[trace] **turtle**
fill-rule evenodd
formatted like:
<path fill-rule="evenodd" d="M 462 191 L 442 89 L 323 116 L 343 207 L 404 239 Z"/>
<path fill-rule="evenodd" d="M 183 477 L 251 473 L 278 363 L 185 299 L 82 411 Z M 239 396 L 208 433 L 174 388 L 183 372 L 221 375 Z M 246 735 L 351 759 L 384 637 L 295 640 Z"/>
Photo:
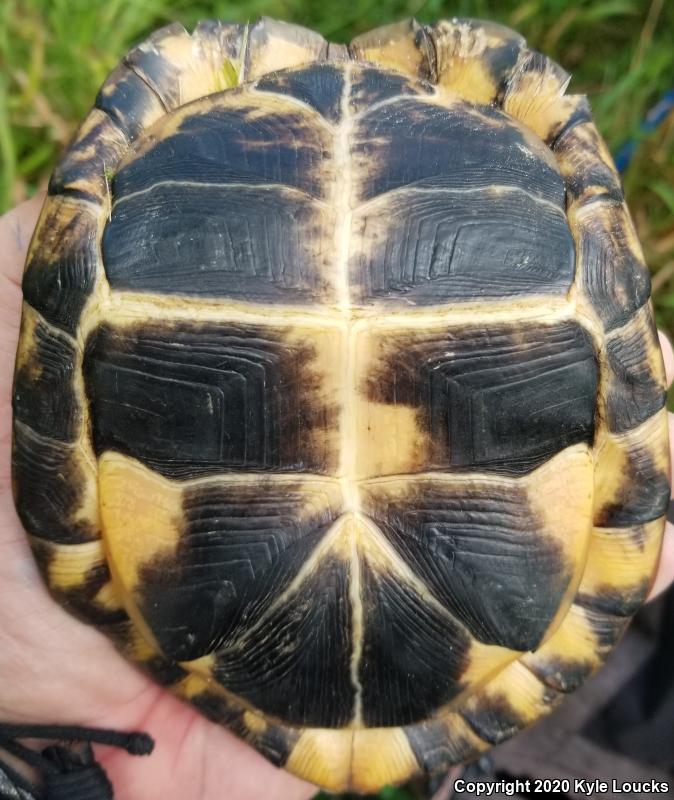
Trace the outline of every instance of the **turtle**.
<path fill-rule="evenodd" d="M 336 45 L 304 27 L 263 18 L 251 25 L 206 20 L 189 33 L 178 23 L 159 30 L 129 52 L 99 90 L 95 105 L 53 173 L 23 276 L 24 305 L 14 384 L 13 481 L 17 509 L 51 594 L 75 615 L 111 637 L 123 654 L 213 721 L 224 724 L 275 764 L 327 790 L 366 792 L 471 761 L 549 712 L 601 666 L 649 591 L 660 548 L 670 491 L 664 369 L 654 325 L 649 275 L 616 169 L 583 95 L 566 93 L 570 75 L 506 26 L 473 19 L 397 22 Z"/>

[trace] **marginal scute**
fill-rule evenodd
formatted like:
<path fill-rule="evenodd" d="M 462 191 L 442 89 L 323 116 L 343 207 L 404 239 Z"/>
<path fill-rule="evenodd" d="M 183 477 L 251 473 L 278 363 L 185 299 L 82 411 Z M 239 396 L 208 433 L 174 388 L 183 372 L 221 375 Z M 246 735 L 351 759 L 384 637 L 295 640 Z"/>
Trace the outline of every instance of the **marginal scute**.
<path fill-rule="evenodd" d="M 440 20 L 426 28 L 433 43 L 437 61 L 437 82 L 439 86 L 474 103 L 489 104 L 497 98 L 504 82 L 517 62 L 525 42 L 521 36 L 510 29 L 495 23 L 469 19 Z"/>
<path fill-rule="evenodd" d="M 532 671 L 539 680 L 554 691 L 563 694 L 573 692 L 583 684 L 592 673 L 595 666 L 594 661 L 580 659 L 574 654 L 554 655 L 547 657 L 535 659 L 529 654 L 525 654 L 523 661 Z"/>
<path fill-rule="evenodd" d="M 282 726 L 265 720 L 257 714 L 246 710 L 244 705 L 227 696 L 214 690 L 207 681 L 191 674 L 174 688 L 174 692 L 188 700 L 203 714 L 212 721 L 226 727 L 253 746 L 272 763 L 279 767 L 284 767 L 300 735 L 298 731 L 288 726 Z"/>
<path fill-rule="evenodd" d="M 481 692 L 470 697 L 461 708 L 459 713 L 480 738 L 494 745 L 506 740 L 544 714 L 549 713 L 557 706 L 561 698 L 559 694 L 541 682 L 535 674 L 520 662 L 513 662 L 483 687 Z"/>
<path fill-rule="evenodd" d="M 351 770 L 355 731 L 351 730 L 339 730 L 320 728 L 309 728 L 301 731 L 299 737 L 292 750 L 285 766 L 293 774 L 332 792 L 342 792 L 352 788 L 355 776 Z"/>
<path fill-rule="evenodd" d="M 638 526 L 622 528 L 595 528 L 590 544 L 584 573 L 578 592 L 578 603 L 615 616 L 631 616 L 644 601 L 648 593 L 659 558 L 664 528 L 664 518 L 659 518 L 651 522 Z"/>
<path fill-rule="evenodd" d="M 594 638 L 594 644 L 601 663 L 605 660 L 617 644 L 630 622 L 630 617 L 608 613 L 602 608 L 594 607 L 588 604 L 582 605 L 577 606 L 582 609 Z"/>
<path fill-rule="evenodd" d="M 111 587 L 109 570 L 101 541 L 95 540 L 78 544 L 68 543 L 58 543 L 35 537 L 30 537 L 31 548 L 53 598 L 63 605 L 67 610 L 84 622 L 105 629 L 128 621 L 128 616 L 114 591 L 108 596 L 101 594 L 104 587 Z"/>
<path fill-rule="evenodd" d="M 407 738 L 401 728 L 397 727 L 364 729 L 354 731 L 353 747 L 351 765 L 352 783 L 356 792 L 369 794 L 376 791 L 382 786 L 388 784 L 398 784 L 419 772 L 419 764 Z"/>
<path fill-rule="evenodd" d="M 242 48 L 245 38 L 245 28 L 241 25 L 217 22 L 213 23 L 205 22 L 199 24 L 192 35 L 177 23 L 158 30 L 126 56 L 123 63 L 131 69 L 153 90 L 166 110 L 174 110 L 180 106 L 214 92 L 222 91 L 237 85 L 241 79 Z"/>
<path fill-rule="evenodd" d="M 594 525 L 604 528 L 628 528 L 651 522 L 666 513 L 669 504 L 670 492 L 669 478 L 670 470 L 667 410 L 663 408 L 638 427 L 624 432 L 614 433 L 604 427 L 600 428 L 595 449 L 595 498 Z"/>
<path fill-rule="evenodd" d="M 625 628 L 628 621 L 623 617 L 616 617 L 573 603 L 557 631 L 534 652 L 524 654 L 519 663 L 528 669 L 549 687 L 562 692 L 572 691 L 598 669 L 606 659 Z"/>
<path fill-rule="evenodd" d="M 582 97 L 578 107 L 552 145 L 552 149 L 558 160 L 566 185 L 568 206 L 576 205 L 581 206 L 599 199 L 610 200 L 618 204 L 622 203 L 624 196 L 620 179 L 607 146 L 599 134 L 591 116 L 586 98 Z"/>
<path fill-rule="evenodd" d="M 564 95 L 570 76 L 557 64 L 536 51 L 525 51 L 511 74 L 501 95 L 500 104 L 504 111 L 528 127 L 547 144 L 551 144 L 564 128 L 567 122 L 586 103 L 583 95 Z"/>
<path fill-rule="evenodd" d="M 15 418 L 28 425 L 39 434 L 62 442 L 72 442 L 79 436 L 83 415 L 82 410 L 74 381 L 79 364 L 79 352 L 73 340 L 58 329 L 48 324 L 29 306 L 25 306 L 23 311 L 19 347 L 16 363 L 12 405 Z"/>
<path fill-rule="evenodd" d="M 360 793 L 373 793 L 386 784 L 396 784 L 418 773 L 421 767 L 401 727 L 387 728 L 348 730 L 310 729 L 302 731 L 285 766 L 288 770 L 299 777 L 319 785 L 332 792 L 342 792 L 350 789 Z"/>
<path fill-rule="evenodd" d="M 614 587 L 611 583 L 597 587 L 592 594 L 587 594 L 581 590 L 575 600 L 578 605 L 607 615 L 621 617 L 629 617 L 633 616 L 646 599 L 648 594 L 651 579 L 647 577 L 639 583 L 629 587 Z"/>
<path fill-rule="evenodd" d="M 435 54 L 432 42 L 426 29 L 413 18 L 387 25 L 374 29 L 353 39 L 350 43 L 349 48 L 352 58 L 362 61 L 374 62 L 380 67 L 397 70 L 405 74 L 434 82 L 436 77 Z"/>
<path fill-rule="evenodd" d="M 423 771 L 432 774 L 444 773 L 451 767 L 474 758 L 475 754 L 485 749 L 487 745 L 474 731 L 458 713 L 454 712 L 442 718 L 430 720 L 402 728 Z"/>
<path fill-rule="evenodd" d="M 233 60 L 239 58 L 241 50 L 241 40 L 245 35 L 246 25 L 226 22 L 218 19 L 206 19 L 198 22 L 192 34 L 192 38 L 198 42 L 202 51 L 209 52 L 220 52 Z"/>
<path fill-rule="evenodd" d="M 155 92 L 129 67 L 122 63 L 114 70 L 100 89 L 94 105 L 114 120 L 130 142 L 132 141 L 148 127 L 165 114 L 166 110 Z"/>
<path fill-rule="evenodd" d="M 28 253 L 22 284 L 24 299 L 50 323 L 73 335 L 77 332 L 81 312 L 93 290 L 98 270 L 98 233 L 103 221 L 91 205 L 67 196 L 47 196 Z"/>
<path fill-rule="evenodd" d="M 50 180 L 48 189 L 49 195 L 67 194 L 82 198 L 103 207 L 107 213 L 110 200 L 110 180 L 128 147 L 128 140 L 123 130 L 109 115 L 99 109 L 93 109 L 77 131 L 74 141 L 56 166 Z"/>
<path fill-rule="evenodd" d="M 316 61 L 324 61 L 327 54 L 327 42 L 320 34 L 301 26 L 266 18 L 262 18 L 248 30 L 244 73 L 246 81 L 254 80 L 266 74 L 283 69 L 287 69 Z"/>
<path fill-rule="evenodd" d="M 599 316 L 607 333 L 628 323 L 635 313 L 646 304 L 650 295 L 651 287 L 650 277 L 633 224 L 625 204 L 600 194 L 587 204 L 573 203 L 568 210 L 569 221 L 577 243 L 579 301 L 590 305 L 592 312 Z"/>
<path fill-rule="evenodd" d="M 14 424 L 13 451 L 12 459 L 14 496 L 19 515 L 26 531 L 34 536 L 62 543 L 79 543 L 99 538 L 99 523 L 96 499 L 96 479 L 95 470 L 91 463 L 84 455 L 77 443 L 67 444 L 39 434 L 30 427 L 17 420 Z"/>
<path fill-rule="evenodd" d="M 620 433 L 636 427 L 664 407 L 666 399 L 666 380 L 657 331 L 650 306 L 645 304 L 624 326 L 611 332 L 606 338 L 605 344 L 607 369 L 603 379 L 606 406 L 605 411 L 607 428 L 613 433 Z"/>

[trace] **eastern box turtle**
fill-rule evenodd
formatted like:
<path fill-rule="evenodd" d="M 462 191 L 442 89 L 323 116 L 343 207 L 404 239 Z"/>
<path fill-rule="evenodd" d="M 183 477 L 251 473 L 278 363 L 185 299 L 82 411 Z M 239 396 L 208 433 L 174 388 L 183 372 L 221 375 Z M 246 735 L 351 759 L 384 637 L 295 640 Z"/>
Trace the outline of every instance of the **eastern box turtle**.
<path fill-rule="evenodd" d="M 325 788 L 365 791 L 468 760 L 546 713 L 601 665 L 647 594 L 659 553 L 669 495 L 665 381 L 649 298 L 649 277 L 615 169 L 582 95 L 564 95 L 569 75 L 506 27 L 474 20 L 396 23 L 337 46 L 305 28 L 265 19 L 251 26 L 204 22 L 190 35 L 178 24 L 161 30 L 130 52 L 102 87 L 93 109 L 56 169 L 30 250 L 23 283 L 25 301 L 14 388 L 14 480 L 17 508 L 54 598 L 109 636 L 157 680 L 241 736 L 275 763 Z"/>

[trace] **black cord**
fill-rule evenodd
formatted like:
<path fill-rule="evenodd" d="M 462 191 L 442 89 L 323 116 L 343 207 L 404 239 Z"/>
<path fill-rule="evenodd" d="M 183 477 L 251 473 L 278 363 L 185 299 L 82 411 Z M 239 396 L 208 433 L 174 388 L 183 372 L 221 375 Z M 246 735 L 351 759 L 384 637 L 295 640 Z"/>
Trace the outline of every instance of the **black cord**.
<path fill-rule="evenodd" d="M 77 741 L 88 742 L 112 746 L 125 750 L 132 755 L 148 755 L 152 752 L 154 745 L 153 739 L 147 734 L 138 732 L 124 733 L 112 730 L 90 728 L 79 726 L 45 725 L 15 724 L 0 723 L 0 740 L 5 738 L 16 739 L 35 738 L 59 741 Z"/>
<path fill-rule="evenodd" d="M 154 746 L 153 738 L 143 733 L 123 733 L 111 730 L 89 728 L 78 726 L 13 724 L 0 723 L 0 749 L 22 762 L 36 774 L 36 782 L 32 783 L 11 766 L 0 756 L 0 800 L 113 800 L 113 788 L 104 770 L 95 757 L 91 744 L 96 743 L 121 748 L 133 755 L 150 755 Z M 39 739 L 55 742 L 39 752 L 21 743 L 20 739 Z"/>

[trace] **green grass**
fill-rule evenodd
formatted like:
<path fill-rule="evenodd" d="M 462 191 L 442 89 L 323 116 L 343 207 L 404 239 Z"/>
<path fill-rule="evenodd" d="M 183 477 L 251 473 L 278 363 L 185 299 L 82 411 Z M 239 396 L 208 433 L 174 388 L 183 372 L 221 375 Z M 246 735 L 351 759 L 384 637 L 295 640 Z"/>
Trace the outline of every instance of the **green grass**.
<path fill-rule="evenodd" d="M 215 0 L 0 0 L 0 211 L 8 208 L 45 186 L 57 156 L 92 103 L 99 85 L 128 48 L 155 28 L 177 19 L 190 28 L 198 19 L 216 17 L 245 22 L 264 14 L 314 27 L 333 40 L 344 41 L 366 29 L 415 14 L 420 21 L 463 15 L 495 19 L 520 30 L 533 46 L 552 56 L 574 75 L 570 90 L 589 94 L 600 130 L 613 150 L 630 137 L 639 136 L 639 125 L 647 109 L 674 83 L 674 4 L 669 0 L 517 0 L 490 2 L 486 0 L 351 0 L 250 0 L 241 4 Z M 624 178 L 627 196 L 653 276 L 655 303 L 659 324 L 674 335 L 674 114 L 653 134 L 641 138 L 636 156 Z M 382 792 L 384 800 L 410 800 L 421 795 L 414 789 Z"/>

